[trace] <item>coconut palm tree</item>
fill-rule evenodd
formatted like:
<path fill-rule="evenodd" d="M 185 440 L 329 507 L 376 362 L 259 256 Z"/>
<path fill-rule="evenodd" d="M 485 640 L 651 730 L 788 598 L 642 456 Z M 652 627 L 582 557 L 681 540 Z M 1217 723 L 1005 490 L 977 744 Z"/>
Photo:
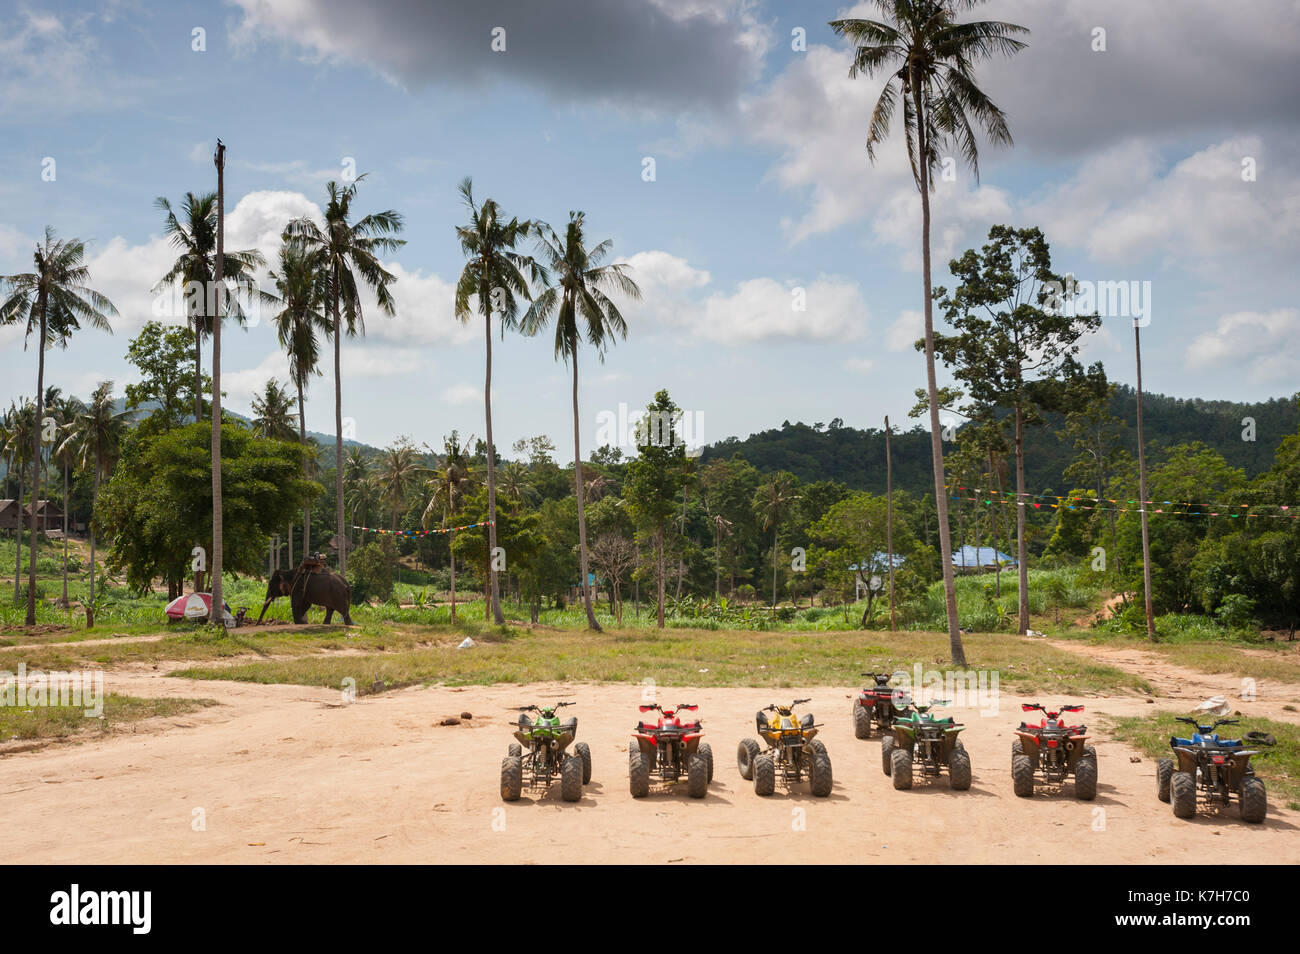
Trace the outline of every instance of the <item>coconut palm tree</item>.
<path fill-rule="evenodd" d="M 202 339 L 213 334 L 216 270 L 217 196 L 216 191 L 199 194 L 187 192 L 181 203 L 180 216 L 166 197 L 155 198 L 155 207 L 166 214 L 164 231 L 179 254 L 168 273 L 154 286 L 154 293 L 170 285 L 178 288 L 183 294 L 188 320 L 195 333 L 195 421 L 203 420 L 202 400 L 203 388 L 201 354 Z M 251 285 L 253 271 L 266 262 L 258 250 L 222 252 L 222 281 L 237 288 Z M 237 296 L 226 295 L 225 300 L 226 315 L 242 324 L 246 318 Z"/>
<path fill-rule="evenodd" d="M 780 523 L 785 519 L 794 503 L 800 496 L 795 489 L 795 479 L 792 474 L 783 471 L 775 474 L 756 490 L 755 508 L 762 517 L 762 528 L 773 532 L 772 557 L 773 576 L 772 595 L 772 605 L 775 610 L 777 602 L 777 581 L 778 539 Z"/>
<path fill-rule="evenodd" d="M 404 513 L 412 493 L 429 472 L 421 460 L 416 448 L 405 439 L 401 439 L 397 444 L 382 451 L 378 460 L 378 467 L 375 478 L 382 490 L 383 499 L 387 503 L 390 513 L 390 529 L 393 535 L 394 549 L 394 568 L 396 572 L 397 555 L 396 550 L 396 533 L 399 517 Z"/>
<path fill-rule="evenodd" d="M 251 403 L 254 416 L 252 422 L 254 431 L 261 437 L 280 441 L 293 442 L 297 436 L 294 427 L 295 399 L 281 383 L 272 378 L 267 381 L 262 393 L 254 396 Z"/>
<path fill-rule="evenodd" d="M 473 437 L 462 444 L 457 431 L 453 430 L 451 436 L 443 441 L 444 446 L 442 458 L 428 482 L 431 495 L 422 517 L 422 527 L 428 528 L 430 520 L 441 514 L 442 527 L 447 528 L 453 524 L 463 498 L 480 481 L 473 467 L 473 457 L 467 448 L 473 444 Z M 451 621 L 456 621 L 456 588 L 454 542 L 454 530 L 449 530 Z"/>
<path fill-rule="evenodd" d="M 374 479 L 372 462 L 359 447 L 350 448 L 344 467 L 344 492 L 348 511 L 360 526 L 368 523 L 370 514 L 376 509 L 380 498 L 378 486 Z"/>
<path fill-rule="evenodd" d="M 931 223 L 930 200 L 934 171 L 949 145 L 961 154 L 978 180 L 978 150 L 972 118 L 993 143 L 1011 146 L 1012 140 L 1005 115 L 974 82 L 973 65 L 996 55 L 1013 55 L 1026 45 L 1015 37 L 1030 32 L 1024 27 L 1000 21 L 956 22 L 956 12 L 975 8 L 985 0 L 869 0 L 882 19 L 843 19 L 830 22 L 831 29 L 855 44 L 849 77 L 884 75 L 887 79 L 870 118 L 866 143 L 868 155 L 874 163 L 877 147 L 888 137 L 895 112 L 901 102 L 905 143 L 913 177 L 922 201 L 922 266 L 926 365 L 935 494 L 951 651 L 954 665 L 966 665 L 958 623 L 934 354 L 930 235 Z"/>
<path fill-rule="evenodd" d="M 315 261 L 325 290 L 325 300 L 330 309 L 330 334 L 333 339 L 336 425 L 336 521 L 340 572 L 346 572 L 347 536 L 344 511 L 344 462 L 341 381 L 341 338 L 345 332 L 350 338 L 364 333 L 364 320 L 360 292 L 363 286 L 371 288 L 382 312 L 390 316 L 397 312 L 391 289 L 397 278 L 383 267 L 377 255 L 400 248 L 406 242 L 394 236 L 403 228 L 402 216 L 393 210 L 374 213 L 352 222 L 352 204 L 363 173 L 344 188 L 332 181 L 327 184 L 327 202 L 324 214 L 324 228 L 305 217 L 290 221 L 284 237 Z"/>
<path fill-rule="evenodd" d="M 533 500 L 537 498 L 538 494 L 532 482 L 531 473 L 526 464 L 520 461 L 509 461 L 502 469 L 500 476 L 500 488 L 502 494 L 516 505 L 527 500 Z"/>
<path fill-rule="evenodd" d="M 489 520 L 488 588 L 491 612 L 496 624 L 504 624 L 496 567 L 496 482 L 491 403 L 492 349 L 492 317 L 494 312 L 500 316 L 503 336 L 506 328 L 515 328 L 519 319 L 517 295 L 531 300 L 528 281 L 543 282 L 547 280 L 545 270 L 530 257 L 515 250 L 518 244 L 528 238 L 535 228 L 531 221 L 507 220 L 497 203 L 489 198 L 478 204 L 474 201 L 471 178 L 466 177 L 458 187 L 469 214 L 469 223 L 456 227 L 456 235 L 466 259 L 466 264 L 458 280 L 455 296 L 455 314 L 463 322 L 469 322 L 474 314 L 470 301 L 475 298 L 478 312 L 484 319 L 486 351 L 485 376 L 486 460 Z"/>
<path fill-rule="evenodd" d="M 16 555 L 14 586 L 14 604 L 20 600 L 21 592 L 22 524 L 25 467 L 31 452 L 33 431 L 39 431 L 34 426 L 34 406 L 29 399 L 21 398 L 12 403 L 6 417 L 7 446 L 9 453 L 10 472 L 17 472 L 17 486 L 15 527 Z"/>
<path fill-rule="evenodd" d="M 572 211 L 562 239 L 549 225 L 538 225 L 538 254 L 553 283 L 538 295 L 523 318 L 522 331 L 532 336 L 555 315 L 554 355 L 572 366 L 572 399 L 575 487 L 578 514 L 580 578 L 589 630 L 601 631 L 594 614 L 588 571 L 588 543 L 586 537 L 583 476 L 579 436 L 578 365 L 579 338 L 583 338 L 595 348 L 598 359 L 603 362 L 605 349 L 619 337 L 626 338 L 627 324 L 609 293 L 616 292 L 638 300 L 641 290 L 627 274 L 628 266 L 620 263 L 604 264 L 613 246 L 609 239 L 587 249 L 584 230 L 584 213 Z"/>
<path fill-rule="evenodd" d="M 37 245 L 33 256 L 34 272 L 12 275 L 0 280 L 0 284 L 8 286 L 6 295 L 0 305 L 0 325 L 22 323 L 25 327 L 25 339 L 37 330 L 38 367 L 33 450 L 34 486 L 39 486 L 40 449 L 43 413 L 45 356 L 46 348 L 55 344 L 65 347 L 68 339 L 84 321 L 102 330 L 111 332 L 110 317 L 117 311 L 109 299 L 88 286 L 89 270 L 85 263 L 85 245 L 77 239 L 63 240 L 57 238 L 53 229 L 47 226 L 43 242 Z M 31 514 L 31 552 L 29 556 L 29 580 L 26 625 L 35 625 L 37 499 L 33 498 Z"/>
<path fill-rule="evenodd" d="M 288 355 L 290 376 L 297 389 L 300 442 L 306 445 L 305 416 L 305 393 L 310 376 L 319 375 L 320 346 L 317 333 L 329 335 L 330 324 L 325 312 L 328 291 L 322 270 L 310 254 L 290 243 L 284 243 L 280 249 L 278 271 L 272 271 L 269 276 L 278 294 L 275 299 L 281 307 L 274 319 L 279 341 Z M 311 521 L 311 507 L 309 502 L 304 504 L 303 553 L 310 553 Z"/>
<path fill-rule="evenodd" d="M 91 554 L 90 559 L 89 598 L 90 613 L 89 622 L 93 625 L 93 608 L 95 596 L 96 540 L 93 517 L 101 482 L 110 472 L 120 456 L 133 412 L 128 410 L 116 412 L 112 395 L 113 383 L 107 380 L 97 386 L 75 421 L 72 439 L 75 443 L 78 469 L 93 471 L 92 518 L 89 524 Z"/>

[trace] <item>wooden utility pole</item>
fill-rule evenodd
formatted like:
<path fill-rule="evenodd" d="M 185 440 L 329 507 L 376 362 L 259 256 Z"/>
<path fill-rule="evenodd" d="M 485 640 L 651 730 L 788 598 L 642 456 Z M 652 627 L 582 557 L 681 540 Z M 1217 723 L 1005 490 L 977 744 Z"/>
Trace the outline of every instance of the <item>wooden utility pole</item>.
<path fill-rule="evenodd" d="M 894 578 L 894 554 L 892 540 L 893 512 L 892 503 L 892 468 L 891 445 L 891 429 L 888 415 L 885 419 L 886 464 L 887 480 L 887 529 L 888 575 L 890 618 L 890 626 L 891 632 L 896 630 Z"/>
<path fill-rule="evenodd" d="M 1142 403 L 1142 384 L 1140 346 L 1140 327 L 1136 318 L 1134 322 L 1137 380 L 1136 386 L 1137 404 L 1137 434 L 1139 457 L 1139 485 L 1143 563 L 1145 616 L 1148 638 L 1154 641 L 1156 637 L 1153 608 L 1148 521 L 1146 472 L 1144 442 Z"/>
<path fill-rule="evenodd" d="M 224 311 L 224 179 L 225 145 L 218 139 L 214 161 L 217 171 L 217 227 L 215 273 L 215 285 L 211 298 L 215 303 L 215 314 L 213 318 L 211 457 L 213 515 L 211 567 L 211 603 L 209 621 L 224 626 L 224 604 L 222 592 L 223 552 L 221 441 L 222 425 L 221 402 L 221 334 Z"/>

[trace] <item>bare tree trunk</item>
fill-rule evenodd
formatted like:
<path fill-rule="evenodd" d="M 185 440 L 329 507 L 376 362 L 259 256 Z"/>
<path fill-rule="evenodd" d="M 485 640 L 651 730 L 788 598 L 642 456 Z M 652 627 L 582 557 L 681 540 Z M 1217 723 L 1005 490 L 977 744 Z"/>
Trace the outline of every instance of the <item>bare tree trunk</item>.
<path fill-rule="evenodd" d="M 922 224 L 925 349 L 936 511 L 943 573 L 948 631 L 953 665 L 965 667 L 966 662 L 959 628 L 945 481 L 943 450 L 939 414 L 934 344 L 931 255 L 930 242 L 931 220 L 929 197 L 929 171 L 926 160 L 928 148 L 925 135 L 927 116 L 922 108 L 921 97 L 922 80 L 917 65 L 913 64 L 911 68 L 910 85 L 913 97 L 920 159 L 917 164 L 922 205 Z"/>
<path fill-rule="evenodd" d="M 224 310 L 223 260 L 224 252 L 224 173 L 225 147 L 218 139 L 216 162 L 218 179 L 215 290 L 216 312 L 213 318 L 213 385 L 211 441 L 211 464 L 213 520 L 212 552 L 210 561 L 211 577 L 211 595 L 210 622 L 224 624 L 224 606 L 222 588 L 223 558 L 223 512 L 221 443 L 222 431 L 221 408 L 221 334 Z"/>
<path fill-rule="evenodd" d="M 26 615 L 26 625 L 34 626 L 36 622 L 36 564 L 38 549 L 37 511 L 40 507 L 41 479 L 41 446 L 44 388 L 45 348 L 47 333 L 47 292 L 42 288 L 39 298 L 40 325 L 36 414 L 33 427 L 33 499 L 30 519 L 28 587 Z"/>
<path fill-rule="evenodd" d="M 580 582 L 589 629 L 595 632 L 603 631 L 594 615 L 588 571 L 588 552 L 585 517 L 583 474 L 580 447 L 577 344 L 576 338 L 572 343 L 572 369 L 573 375 L 572 398 L 575 460 L 574 466 L 579 538 Z"/>
<path fill-rule="evenodd" d="M 87 608 L 87 617 L 88 627 L 94 625 L 94 616 L 93 609 L 95 597 L 96 555 L 96 537 L 93 529 L 94 507 L 97 502 L 101 472 L 98 457 L 96 457 L 94 465 L 95 469 L 91 519 L 88 525 L 90 544 L 89 604 Z"/>
<path fill-rule="evenodd" d="M 64 462 L 63 471 L 63 513 L 62 530 L 63 534 L 62 605 L 66 609 L 69 604 L 67 585 L 68 577 L 68 513 L 70 508 L 69 503 L 69 484 L 68 467 Z"/>
<path fill-rule="evenodd" d="M 1142 388 L 1140 342 L 1140 328 L 1135 320 L 1134 324 L 1137 377 L 1136 393 L 1137 397 L 1137 431 L 1139 458 L 1139 489 L 1143 556 L 1144 604 L 1148 638 L 1154 641 L 1157 637 L 1154 622 L 1149 534 L 1148 528 L 1147 493 L 1142 402 Z"/>
<path fill-rule="evenodd" d="M 333 305 L 333 321 L 336 425 L 336 532 L 335 539 L 338 550 L 338 564 L 340 574 L 346 574 L 347 538 L 344 510 L 342 412 L 341 387 L 341 320 L 339 306 L 339 277 L 337 266 L 331 277 Z"/>
<path fill-rule="evenodd" d="M 779 525 L 774 521 L 774 532 L 772 556 L 773 583 L 772 584 L 772 608 L 775 610 L 777 603 L 777 565 Z"/>
<path fill-rule="evenodd" d="M 305 559 L 310 553 L 311 513 L 310 503 L 304 503 L 303 546 L 302 551 Z M 300 442 L 304 447 L 309 449 L 306 441 L 305 430 L 305 410 L 302 381 L 298 379 L 297 384 L 300 427 Z"/>
<path fill-rule="evenodd" d="M 1015 418 L 1015 437 L 1017 504 L 1017 550 L 1018 572 L 1018 633 L 1024 635 L 1029 627 L 1029 609 L 1026 524 L 1027 499 L 1025 495 L 1024 447 L 1023 420 L 1020 408 L 1017 404 Z"/>
<path fill-rule="evenodd" d="M 658 529 L 656 537 L 657 557 L 657 626 L 661 629 L 665 627 L 665 571 L 664 548 L 664 528 L 662 524 Z"/>
<path fill-rule="evenodd" d="M 497 545 L 495 459 L 492 424 L 491 400 L 492 352 L 491 329 L 491 311 L 486 302 L 490 300 L 490 296 L 484 299 L 486 312 L 485 329 L 486 351 L 485 395 L 489 520 L 488 534 L 489 546 L 487 569 L 487 592 L 490 614 L 496 623 L 501 626 L 505 621 L 499 601 L 499 587 L 495 565 Z"/>
<path fill-rule="evenodd" d="M 892 539 L 893 518 L 892 493 L 891 429 L 888 416 L 885 416 L 887 490 L 887 530 L 888 574 L 890 619 L 890 632 L 896 631 L 895 593 L 894 586 L 894 555 Z"/>
<path fill-rule="evenodd" d="M 451 600 L 451 621 L 456 622 L 456 588 L 454 547 L 454 530 L 449 532 L 450 574 Z"/>
<path fill-rule="evenodd" d="M 202 384 L 201 361 L 201 340 L 202 318 L 196 315 L 194 322 L 195 342 L 195 423 L 202 422 Z M 204 293 L 205 306 L 208 298 L 205 288 Z"/>

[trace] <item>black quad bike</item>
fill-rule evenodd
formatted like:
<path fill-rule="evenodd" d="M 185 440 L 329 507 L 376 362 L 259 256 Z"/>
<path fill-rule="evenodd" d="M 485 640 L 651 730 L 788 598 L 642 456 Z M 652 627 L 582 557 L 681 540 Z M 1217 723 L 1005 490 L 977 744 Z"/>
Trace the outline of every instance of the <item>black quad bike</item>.
<path fill-rule="evenodd" d="M 572 802 L 580 801 L 583 786 L 591 781 L 591 756 L 589 746 L 584 742 L 576 743 L 573 754 L 566 751 L 576 736 L 577 718 L 561 721 L 556 714 L 559 708 L 574 704 L 570 702 L 561 702 L 550 706 L 539 707 L 535 705 L 521 707 L 514 737 L 519 741 L 510 744 L 501 768 L 501 794 L 504 801 L 517 801 L 525 784 L 532 788 L 548 788 L 555 776 L 560 778 L 562 800 Z M 535 720 L 528 717 L 529 712 L 538 713 Z"/>
<path fill-rule="evenodd" d="M 761 796 L 773 795 L 778 774 L 788 786 L 808 779 L 812 795 L 825 798 L 831 794 L 833 783 L 830 757 L 823 742 L 816 738 L 819 728 L 810 712 L 798 717 L 793 708 L 811 700 L 799 699 L 788 705 L 771 704 L 756 713 L 756 730 L 764 745 L 751 738 L 743 739 L 738 748 L 738 768 L 742 778 L 753 781 L 755 793 Z"/>
<path fill-rule="evenodd" d="M 1022 722 L 1012 743 L 1012 777 L 1015 796 L 1032 797 L 1036 779 L 1049 784 L 1059 784 L 1070 776 L 1074 777 L 1076 797 L 1081 800 L 1094 800 L 1097 792 L 1098 769 L 1096 749 L 1087 743 L 1086 725 L 1069 725 L 1060 714 L 1083 711 L 1083 705 L 1062 705 L 1054 712 L 1039 704 L 1022 704 L 1022 711 L 1041 711 L 1045 716 L 1037 726 Z"/>
<path fill-rule="evenodd" d="M 1267 801 L 1264 782 L 1255 775 L 1250 759 L 1259 750 L 1245 748 L 1242 739 L 1222 739 L 1215 731 L 1219 726 L 1237 724 L 1238 719 L 1220 719 L 1209 725 L 1201 725 L 1194 718 L 1178 717 L 1177 721 L 1190 725 L 1194 730 L 1190 738 L 1171 737 L 1170 744 L 1174 754 L 1173 758 L 1161 758 L 1157 764 L 1157 795 L 1161 801 L 1172 802 L 1173 813 L 1180 818 L 1192 818 L 1196 813 L 1198 788 L 1209 802 L 1225 805 L 1236 795 L 1242 820 L 1251 823 L 1263 823 L 1267 813 Z M 1265 745 L 1273 743 L 1272 737 L 1262 733 L 1248 733 L 1245 740 L 1253 744 Z"/>
<path fill-rule="evenodd" d="M 853 702 L 852 715 L 855 737 L 859 739 L 870 739 L 874 729 L 886 734 L 891 729 L 894 719 L 903 714 L 911 704 L 910 695 L 903 689 L 890 688 L 889 683 L 892 673 L 860 673 L 873 679 L 873 684 L 862 689 Z"/>

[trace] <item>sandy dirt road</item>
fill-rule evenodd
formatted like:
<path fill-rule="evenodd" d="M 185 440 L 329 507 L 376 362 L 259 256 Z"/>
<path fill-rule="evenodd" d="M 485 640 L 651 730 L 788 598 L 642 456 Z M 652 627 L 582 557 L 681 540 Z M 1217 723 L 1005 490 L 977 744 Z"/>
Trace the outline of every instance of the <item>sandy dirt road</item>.
<path fill-rule="evenodd" d="M 1264 826 L 1242 824 L 1234 809 L 1181 822 L 1154 796 L 1154 763 L 1097 734 L 1101 782 L 1095 803 L 1076 802 L 1069 782 L 1059 794 L 1017 800 L 1011 793 L 1008 751 L 1020 699 L 1003 696 L 997 717 L 954 709 L 969 727 L 964 736 L 974 764 L 974 784 L 969 792 L 950 792 L 945 778 L 898 793 L 881 771 L 878 740 L 855 740 L 849 717 L 851 688 L 787 689 L 780 698 L 810 697 L 834 763 L 835 786 L 830 799 L 811 798 L 805 785 L 762 800 L 737 773 L 733 754 L 740 738 L 751 733 L 753 711 L 778 695 L 763 689 L 660 690 L 660 702 L 698 702 L 718 768 L 708 798 L 694 802 L 679 788 L 634 801 L 627 790 L 626 745 L 643 689 L 625 685 L 552 685 L 405 689 L 346 703 L 337 691 L 176 679 L 143 666 L 106 673 L 107 689 L 135 695 L 211 696 L 222 705 L 101 737 L 0 757 L 0 809 L 6 822 L 6 856 L 14 861 L 84 863 L 215 863 L 848 862 L 884 859 L 907 862 L 1197 863 L 1300 863 L 1300 815 L 1273 801 Z M 514 705 L 561 698 L 575 700 L 580 736 L 593 747 L 594 779 L 579 803 L 564 804 L 555 789 L 505 806 L 497 788 Z M 1087 721 L 1099 727 L 1102 716 L 1149 712 L 1153 707 L 1141 697 L 1085 698 Z M 1242 707 L 1246 714 L 1279 716 L 1282 699 L 1300 694 L 1300 687 L 1287 687 Z M 466 710 L 475 716 L 467 725 L 439 727 L 438 720 Z"/>

